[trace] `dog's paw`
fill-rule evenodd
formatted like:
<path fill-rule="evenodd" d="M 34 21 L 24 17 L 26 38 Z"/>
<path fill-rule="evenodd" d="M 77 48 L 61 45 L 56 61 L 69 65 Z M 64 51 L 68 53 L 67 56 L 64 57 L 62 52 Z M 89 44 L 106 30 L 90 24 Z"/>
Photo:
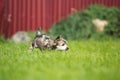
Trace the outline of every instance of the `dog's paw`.
<path fill-rule="evenodd" d="M 31 51 L 32 53 L 33 49 L 32 45 L 31 45 L 28 50 L 30 53 Z"/>

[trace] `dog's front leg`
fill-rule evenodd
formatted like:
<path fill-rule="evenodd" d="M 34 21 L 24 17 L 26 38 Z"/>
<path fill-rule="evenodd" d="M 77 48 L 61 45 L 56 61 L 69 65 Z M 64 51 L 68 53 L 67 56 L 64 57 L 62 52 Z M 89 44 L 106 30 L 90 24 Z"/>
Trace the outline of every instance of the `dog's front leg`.
<path fill-rule="evenodd" d="M 29 51 L 33 51 L 34 47 L 32 44 L 31 44 L 29 48 Z"/>

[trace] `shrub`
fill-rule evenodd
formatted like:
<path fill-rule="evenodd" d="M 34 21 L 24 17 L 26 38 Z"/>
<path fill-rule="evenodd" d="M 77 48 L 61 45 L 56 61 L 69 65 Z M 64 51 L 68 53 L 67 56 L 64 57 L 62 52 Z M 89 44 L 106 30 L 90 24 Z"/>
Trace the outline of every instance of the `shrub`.
<path fill-rule="evenodd" d="M 90 6 L 89 7 L 89 8 L 84 10 L 80 12 L 80 11 L 73 13 L 67 17 L 68 18 L 63 19 L 52 26 L 52 27 L 49 31 L 50 34 L 56 36 L 60 34 L 64 36 L 65 38 L 70 39 L 86 39 L 90 38 L 93 34 L 97 34 L 95 30 L 95 26 L 93 25 L 92 20 L 97 18 L 99 19 L 108 21 L 108 23 L 107 28 L 106 26 L 104 32 L 101 33 L 107 35 L 109 34 L 115 36 L 120 37 L 120 11 L 119 9 L 114 7 L 110 8 L 104 6 L 98 5 L 92 5 Z"/>

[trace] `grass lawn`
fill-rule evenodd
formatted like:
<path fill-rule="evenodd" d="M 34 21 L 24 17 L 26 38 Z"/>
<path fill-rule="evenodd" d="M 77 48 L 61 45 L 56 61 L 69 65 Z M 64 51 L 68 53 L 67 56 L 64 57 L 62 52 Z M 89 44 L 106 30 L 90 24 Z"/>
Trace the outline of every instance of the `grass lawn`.
<path fill-rule="evenodd" d="M 68 51 L 49 51 L 47 50 L 42 52 L 37 49 L 36 49 L 32 52 L 28 52 L 29 44 L 30 43 L 15 44 L 11 42 L 0 42 L 0 80 L 120 80 L 120 40 L 118 39 L 113 39 L 97 40 L 89 39 L 91 40 L 82 41 L 84 40 L 76 41 L 68 41 L 70 50 Z"/>

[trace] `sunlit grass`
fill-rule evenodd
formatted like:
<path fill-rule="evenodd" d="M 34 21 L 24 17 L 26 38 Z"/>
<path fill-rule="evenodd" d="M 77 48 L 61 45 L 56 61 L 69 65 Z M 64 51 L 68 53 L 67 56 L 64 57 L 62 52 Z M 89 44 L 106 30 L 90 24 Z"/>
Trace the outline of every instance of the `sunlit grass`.
<path fill-rule="evenodd" d="M 33 52 L 29 52 L 28 50 L 29 46 L 29 43 L 15 44 L 11 42 L 7 41 L 9 42 L 0 43 L 0 80 L 77 80 L 119 80 L 120 78 L 120 41 L 117 39 L 99 40 L 95 40 L 89 39 L 91 40 L 81 41 L 68 41 L 68 43 L 70 50 L 66 51 L 48 51 L 50 50 L 42 51 L 42 52 L 37 49 L 33 50 Z"/>

